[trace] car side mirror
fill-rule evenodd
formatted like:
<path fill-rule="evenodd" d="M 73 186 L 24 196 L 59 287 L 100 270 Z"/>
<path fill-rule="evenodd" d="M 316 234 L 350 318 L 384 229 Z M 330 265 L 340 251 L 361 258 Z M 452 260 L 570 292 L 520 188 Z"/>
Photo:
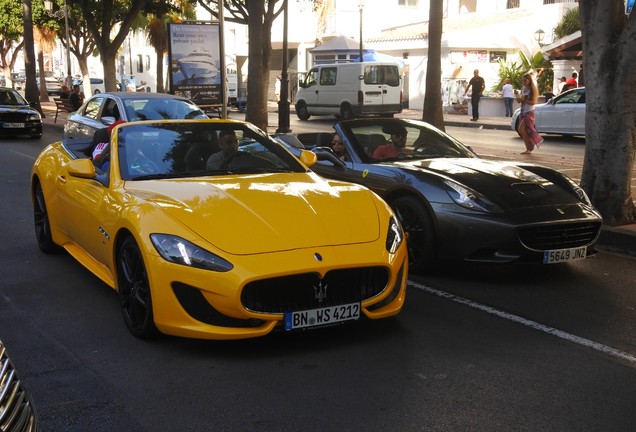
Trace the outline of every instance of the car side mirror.
<path fill-rule="evenodd" d="M 85 158 L 81 158 L 79 159 L 75 159 L 69 162 L 68 167 L 68 174 L 74 177 L 90 179 L 95 178 L 96 174 L 95 167 L 91 159 Z"/>
<path fill-rule="evenodd" d="M 316 155 L 316 154 L 311 151 L 305 150 L 301 150 L 301 152 L 299 158 L 302 163 L 308 167 L 314 166 L 318 159 Z"/>
<path fill-rule="evenodd" d="M 109 126 L 115 122 L 116 120 L 116 118 L 111 116 L 104 116 L 106 117 L 102 117 L 101 120 L 102 124 Z"/>

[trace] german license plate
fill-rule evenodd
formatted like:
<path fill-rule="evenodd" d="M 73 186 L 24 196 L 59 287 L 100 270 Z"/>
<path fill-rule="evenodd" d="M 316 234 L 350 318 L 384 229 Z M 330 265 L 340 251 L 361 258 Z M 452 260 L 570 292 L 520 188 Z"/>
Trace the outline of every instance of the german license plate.
<path fill-rule="evenodd" d="M 26 124 L 22 123 L 3 123 L 3 127 L 6 128 L 24 128 Z"/>
<path fill-rule="evenodd" d="M 564 262 L 581 260 L 586 258 L 587 247 L 579 247 L 577 248 L 564 249 L 550 250 L 544 251 L 543 263 L 548 264 Z"/>
<path fill-rule="evenodd" d="M 292 312 L 288 312 L 284 314 L 285 324 L 285 330 L 290 330 L 327 325 L 334 324 L 346 321 L 359 319 L 360 313 L 360 303 L 352 303 L 348 304 L 328 307 L 302 311 Z"/>

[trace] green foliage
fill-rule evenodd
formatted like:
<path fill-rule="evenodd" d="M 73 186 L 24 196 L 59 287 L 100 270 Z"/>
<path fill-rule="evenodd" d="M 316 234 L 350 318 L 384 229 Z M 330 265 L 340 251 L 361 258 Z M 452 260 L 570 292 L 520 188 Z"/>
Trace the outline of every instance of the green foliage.
<path fill-rule="evenodd" d="M 521 65 L 519 65 L 515 62 L 504 62 L 501 58 L 499 61 L 499 69 L 498 74 L 499 80 L 497 84 L 492 87 L 491 91 L 501 91 L 502 88 L 506 79 L 510 79 L 513 87 L 517 89 L 521 88 L 521 79 L 524 73 Z"/>
<path fill-rule="evenodd" d="M 559 39 L 572 34 L 580 30 L 581 30 L 581 25 L 579 9 L 578 7 L 571 9 L 566 12 L 553 30 L 553 34 L 555 39 Z"/>
<path fill-rule="evenodd" d="M 0 40 L 5 41 L 18 41 L 22 36 L 24 28 L 23 9 L 23 5 L 21 1 L 19 2 L 15 0 L 0 0 Z"/>
<path fill-rule="evenodd" d="M 543 53 L 537 52 L 534 56 L 528 57 L 524 52 L 519 52 L 519 57 L 521 61 L 520 66 L 515 62 L 509 62 L 499 61 L 499 69 L 498 73 L 499 81 L 490 91 L 500 91 L 503 86 L 505 78 L 511 79 L 511 83 L 515 89 L 520 89 L 522 86 L 522 76 L 531 71 L 536 70 L 539 93 L 543 94 L 547 85 L 553 82 L 553 74 L 552 63 L 544 58 Z"/>

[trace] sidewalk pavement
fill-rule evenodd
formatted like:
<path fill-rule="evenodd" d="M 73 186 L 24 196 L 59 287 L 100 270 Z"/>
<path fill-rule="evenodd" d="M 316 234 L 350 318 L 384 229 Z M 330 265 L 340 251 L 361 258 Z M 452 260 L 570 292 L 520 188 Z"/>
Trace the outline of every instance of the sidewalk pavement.
<path fill-rule="evenodd" d="M 599 238 L 596 244 L 596 248 L 603 251 L 627 255 L 636 257 L 636 224 L 613 227 L 604 225 Z M 476 122 L 470 121 L 470 116 L 460 114 L 444 113 L 445 126 L 480 128 L 511 131 L 511 122 L 510 118 L 504 117 L 482 117 Z M 55 123 L 56 104 L 52 100 L 49 102 L 40 102 L 46 117 L 42 120 L 45 125 L 62 129 L 69 114 L 65 112 L 59 112 Z M 422 110 L 406 109 L 397 117 L 402 118 L 421 119 L 422 115 Z M 275 103 L 271 103 L 269 109 L 274 111 L 277 108 Z"/>

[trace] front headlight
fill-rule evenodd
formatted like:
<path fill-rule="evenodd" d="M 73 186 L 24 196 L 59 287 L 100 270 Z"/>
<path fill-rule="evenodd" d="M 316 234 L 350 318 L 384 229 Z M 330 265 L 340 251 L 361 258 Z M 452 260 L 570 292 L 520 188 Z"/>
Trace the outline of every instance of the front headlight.
<path fill-rule="evenodd" d="M 393 254 L 397 251 L 402 243 L 404 238 L 404 234 L 401 225 L 395 216 L 396 215 L 392 215 L 390 219 L 389 224 L 386 241 L 386 250 Z"/>
<path fill-rule="evenodd" d="M 39 113 L 35 112 L 37 113 L 29 114 L 27 117 L 27 121 L 41 121 L 41 117 Z"/>
<path fill-rule="evenodd" d="M 455 182 L 448 180 L 444 180 L 444 184 L 449 195 L 454 202 L 463 207 L 473 210 L 489 213 L 502 213 L 501 208 L 487 199 L 482 195 Z"/>
<path fill-rule="evenodd" d="M 569 177 L 565 175 L 562 176 L 568 181 L 568 182 L 575 193 L 579 198 L 582 202 L 592 207 L 592 203 L 585 191 L 575 182 Z"/>
<path fill-rule="evenodd" d="M 166 260 L 170 262 L 186 266 L 215 271 L 220 272 L 226 272 L 233 269 L 233 265 L 222 258 L 199 247 L 179 237 L 170 235 L 160 234 L 151 234 L 150 237 L 153 244 L 160 255 Z"/>

